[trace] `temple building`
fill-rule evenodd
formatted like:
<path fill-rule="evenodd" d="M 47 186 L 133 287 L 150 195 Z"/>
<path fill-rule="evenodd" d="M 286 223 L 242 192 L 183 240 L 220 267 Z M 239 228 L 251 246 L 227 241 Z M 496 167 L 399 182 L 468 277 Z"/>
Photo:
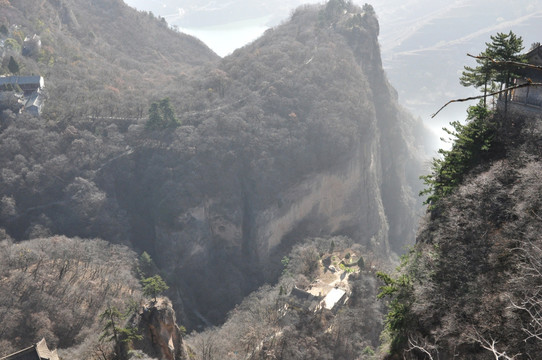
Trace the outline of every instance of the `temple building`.
<path fill-rule="evenodd" d="M 542 86 L 528 86 L 514 90 L 511 96 L 512 102 L 536 109 L 542 109 Z M 530 68 L 523 68 L 516 71 L 522 76 L 516 80 L 516 85 L 524 84 L 528 82 L 537 83 L 542 83 L 542 71 Z M 542 66 L 542 45 L 536 44 L 525 56 L 528 64 L 539 66 Z"/>
<path fill-rule="evenodd" d="M 40 115 L 43 103 L 42 89 L 44 88 L 44 79 L 40 76 L 0 76 L 0 92 L 10 94 L 14 94 L 9 96 L 0 96 L 1 101 L 8 102 L 14 99 L 10 97 L 17 95 L 17 101 L 19 104 L 18 111 L 23 112 L 27 112 L 37 116 Z"/>

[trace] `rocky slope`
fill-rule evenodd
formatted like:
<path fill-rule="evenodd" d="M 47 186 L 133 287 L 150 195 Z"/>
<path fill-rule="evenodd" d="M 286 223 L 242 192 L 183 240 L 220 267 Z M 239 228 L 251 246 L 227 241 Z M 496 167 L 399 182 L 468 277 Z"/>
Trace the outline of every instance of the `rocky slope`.
<path fill-rule="evenodd" d="M 396 353 L 411 359 L 425 359 L 429 353 L 433 358 L 508 359 L 528 359 L 538 357 L 542 348 L 539 335 L 540 331 L 540 235 L 542 220 L 540 216 L 541 190 L 539 178 L 542 165 L 540 161 L 540 143 L 542 138 L 541 115 L 531 112 L 511 112 L 507 114 L 497 113 L 490 120 L 500 124 L 496 139 L 504 146 L 504 152 L 489 148 L 492 155 L 471 172 L 459 188 L 440 202 L 438 209 L 429 214 L 419 233 L 416 246 L 404 271 L 410 279 L 395 295 L 404 306 L 404 321 L 396 333 L 402 345 Z"/>
<path fill-rule="evenodd" d="M 116 306 L 124 312 L 129 299 L 138 302 L 142 296 L 139 283 L 134 274 L 136 254 L 126 246 L 114 245 L 103 240 L 71 238 L 60 236 L 47 238 L 39 238 L 15 244 L 9 239 L 0 240 L 0 317 L 3 327 L 0 331 L 0 357 L 24 348 L 45 338 L 50 347 L 58 349 L 61 358 L 90 358 L 98 352 L 103 326 L 99 316 L 106 305 Z M 102 341 L 102 349 L 107 349 L 108 343 Z"/>
<path fill-rule="evenodd" d="M 57 123 L 61 121 L 72 122 L 83 117 L 91 116 L 98 117 L 104 116 L 130 118 L 142 117 L 150 100 L 166 93 L 170 83 L 199 66 L 218 60 L 218 56 L 197 39 L 170 29 L 163 18 L 157 18 L 151 13 L 139 12 L 129 7 L 121 0 L 101 0 L 92 2 L 92 6 L 81 0 L 50 0 L 37 2 L 25 0 L 0 2 L 0 24 L 7 31 L 0 33 L 0 53 L 2 60 L 0 75 L 9 75 L 8 62 L 11 57 L 19 64 L 20 75 L 37 74 L 45 77 L 45 95 L 48 100 L 44 108 L 44 117 Z M 24 38 L 38 37 L 40 45 L 30 52 L 21 50 L 25 47 Z"/>

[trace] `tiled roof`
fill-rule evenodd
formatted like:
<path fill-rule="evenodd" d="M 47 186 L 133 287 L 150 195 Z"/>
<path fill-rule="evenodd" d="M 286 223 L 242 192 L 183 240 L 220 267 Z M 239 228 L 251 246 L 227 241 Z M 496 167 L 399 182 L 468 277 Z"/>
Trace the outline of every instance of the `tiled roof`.
<path fill-rule="evenodd" d="M 16 84 L 21 85 L 30 85 L 35 84 L 40 86 L 43 85 L 43 78 L 40 76 L 1 76 L 0 79 L 0 86 L 12 84 L 12 85 Z"/>

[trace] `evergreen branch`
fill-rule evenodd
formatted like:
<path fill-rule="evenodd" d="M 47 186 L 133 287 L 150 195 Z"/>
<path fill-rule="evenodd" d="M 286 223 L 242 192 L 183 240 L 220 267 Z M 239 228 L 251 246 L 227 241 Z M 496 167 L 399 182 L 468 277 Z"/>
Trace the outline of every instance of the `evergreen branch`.
<path fill-rule="evenodd" d="M 524 63 L 512 61 L 499 61 L 487 56 L 478 56 L 472 55 L 467 53 L 467 56 L 478 59 L 487 60 L 488 60 L 495 64 L 500 65 L 509 65 L 522 67 L 542 71 L 542 66 L 535 65 L 527 63 Z"/>
<path fill-rule="evenodd" d="M 534 83 L 529 79 L 526 80 L 529 82 L 522 84 L 513 86 L 494 92 L 489 94 L 471 97 L 451 100 L 444 105 L 435 113 L 431 115 L 431 118 L 433 118 L 442 110 L 448 105 L 455 102 L 463 102 L 473 100 L 481 99 L 487 96 L 492 96 L 496 95 L 512 90 L 525 87 L 534 86 L 542 86 L 542 83 Z"/>

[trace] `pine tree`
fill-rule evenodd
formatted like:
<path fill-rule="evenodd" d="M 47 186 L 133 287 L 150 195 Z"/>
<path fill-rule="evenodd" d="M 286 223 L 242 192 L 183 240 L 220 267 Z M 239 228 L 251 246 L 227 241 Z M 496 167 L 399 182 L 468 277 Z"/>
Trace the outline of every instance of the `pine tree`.
<path fill-rule="evenodd" d="M 487 107 L 486 95 L 489 91 L 493 91 L 496 83 L 500 84 L 500 89 L 507 88 L 511 85 L 513 78 L 518 77 L 516 73 L 517 67 L 502 63 L 504 62 L 524 62 L 523 57 L 519 54 L 523 49 L 523 39 L 510 31 L 508 34 L 502 33 L 498 33 L 494 36 L 490 36 L 491 42 L 486 43 L 486 49 L 480 54 L 476 60 L 479 66 L 473 67 L 465 66 L 459 82 L 464 86 L 472 86 L 476 88 L 481 88 L 484 95 L 483 102 L 483 106 Z M 496 63 L 490 60 L 491 59 L 501 63 Z M 508 98 L 507 93 L 505 98 Z"/>
<path fill-rule="evenodd" d="M 508 61 L 515 62 L 524 62 L 523 56 L 519 53 L 524 49 L 522 38 L 510 31 L 508 34 L 498 33 L 494 36 L 490 36 L 492 43 L 486 43 L 488 56 L 497 61 L 504 62 Z M 492 64 L 496 71 L 495 81 L 500 82 L 502 91 L 503 87 L 506 89 L 511 85 L 513 79 L 520 77 L 517 73 L 518 67 L 508 65 L 503 63 L 501 64 Z M 509 94 L 507 90 L 504 94 L 505 113 L 507 111 Z"/>
<path fill-rule="evenodd" d="M 152 130 L 163 129 L 171 127 L 176 127 L 180 125 L 180 121 L 176 117 L 173 109 L 170 102 L 169 98 L 165 98 L 157 102 L 153 102 L 149 109 L 149 118 L 146 124 L 146 128 Z"/>
<path fill-rule="evenodd" d="M 100 315 L 100 320 L 105 323 L 103 328 L 103 332 L 99 340 L 107 339 L 105 340 L 119 342 L 119 323 L 123 320 L 124 316 L 116 307 L 112 307 L 108 306 L 106 310 Z"/>
<path fill-rule="evenodd" d="M 128 358 L 128 353 L 129 343 L 135 340 L 141 340 L 142 336 L 138 334 L 136 329 L 129 327 L 124 327 L 120 326 L 128 316 L 128 314 L 123 314 L 119 309 L 114 306 L 112 307 L 108 305 L 108 306 L 100 316 L 100 320 L 104 323 L 103 331 L 100 340 L 106 340 L 114 343 L 115 352 L 119 360 L 123 360 Z"/>
<path fill-rule="evenodd" d="M 160 101 L 159 106 L 161 113 L 163 121 L 163 126 L 166 127 L 174 127 L 179 125 L 178 119 L 177 119 L 175 115 L 172 107 L 169 98 L 165 98 Z"/>
<path fill-rule="evenodd" d="M 471 86 L 475 88 L 481 88 L 484 95 L 483 102 L 484 107 L 487 106 L 486 96 L 489 90 L 493 89 L 494 70 L 490 63 L 489 64 L 490 60 L 486 59 L 478 59 L 477 57 L 476 61 L 479 65 L 475 67 L 464 66 L 464 70 L 460 79 L 460 84 L 466 87 Z M 487 52 L 483 51 L 485 52 L 480 53 L 478 57 L 488 57 Z"/>
<path fill-rule="evenodd" d="M 138 268 L 139 275 L 141 279 L 150 277 L 156 273 L 157 269 L 150 255 L 145 251 L 140 255 L 139 261 Z"/>
<path fill-rule="evenodd" d="M 506 61 L 519 62 L 523 62 L 523 56 L 519 53 L 524 49 L 522 38 L 511 31 L 507 34 L 503 33 L 498 33 L 491 37 L 491 43 L 486 43 L 487 49 L 487 56 L 497 61 L 506 62 Z M 495 81 L 501 83 L 501 87 L 505 88 L 509 87 L 513 78 L 518 77 L 516 73 L 517 67 L 504 64 L 499 64 L 491 63 L 495 71 Z"/>
<path fill-rule="evenodd" d="M 156 302 L 158 295 L 162 293 L 169 288 L 165 282 L 160 275 L 154 275 L 154 276 L 147 278 L 142 279 L 143 291 L 144 295 L 153 297 L 153 300 Z"/>
<path fill-rule="evenodd" d="M 160 114 L 159 108 L 157 103 L 152 103 L 149 109 L 149 118 L 147 122 L 146 123 L 146 128 L 151 129 L 156 129 L 161 127 L 163 122 L 162 118 Z"/>

